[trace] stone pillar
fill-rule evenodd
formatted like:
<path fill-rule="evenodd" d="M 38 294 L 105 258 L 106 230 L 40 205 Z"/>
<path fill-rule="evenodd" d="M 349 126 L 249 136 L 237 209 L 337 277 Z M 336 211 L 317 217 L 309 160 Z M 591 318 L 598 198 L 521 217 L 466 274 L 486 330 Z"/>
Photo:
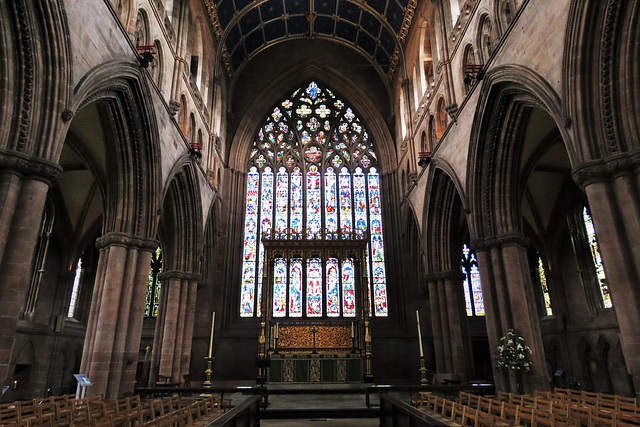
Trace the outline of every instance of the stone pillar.
<path fill-rule="evenodd" d="M 428 278 L 430 299 L 432 315 L 432 322 L 436 360 L 436 368 L 439 373 L 455 373 L 464 383 L 468 378 L 468 371 L 470 352 L 470 343 L 466 319 L 466 314 L 461 308 L 462 301 L 461 286 L 461 273 L 451 272 L 434 274 Z"/>
<path fill-rule="evenodd" d="M 158 275 L 162 283 L 160 304 L 155 331 L 152 362 L 154 367 L 159 367 L 158 373 L 162 376 L 171 378 L 171 382 L 183 382 L 183 376 L 189 374 L 192 340 L 195 315 L 195 306 L 198 283 L 201 279 L 201 275 L 176 271 L 168 271 Z"/>
<path fill-rule="evenodd" d="M 435 278 L 431 277 L 427 279 L 429 292 L 429 297 L 432 319 L 432 323 L 436 369 L 437 373 L 442 373 L 446 372 L 446 366 L 444 352 L 444 340 L 442 331 L 441 310 L 440 299 L 439 295 L 440 289 Z"/>
<path fill-rule="evenodd" d="M 107 398 L 115 398 L 132 394 L 134 386 L 142 327 L 151 256 L 152 251 L 156 249 L 158 244 L 154 239 L 140 238 L 116 232 L 104 235 L 96 242 L 100 251 L 97 273 L 88 321 L 81 366 L 81 372 L 87 375 L 94 385 L 87 390 L 90 395 L 101 395 Z"/>
<path fill-rule="evenodd" d="M 468 325 L 466 316 L 466 312 L 463 308 L 464 297 L 462 291 L 463 275 L 459 272 L 448 272 L 443 275 L 444 287 L 446 294 L 448 318 L 450 334 L 451 359 L 452 371 L 463 383 L 467 382 L 469 375 L 468 369 L 471 359 L 471 344 L 468 329 Z"/>
<path fill-rule="evenodd" d="M 524 338 L 526 343 L 532 350 L 531 359 L 533 363 L 532 374 L 522 376 L 525 392 L 532 393 L 534 389 L 547 390 L 550 385 L 547 371 L 543 344 L 539 324 L 539 316 L 536 308 L 532 282 L 530 276 L 526 248 L 528 242 L 521 234 L 513 233 L 490 238 L 483 242 L 473 241 L 471 247 L 476 253 L 482 278 L 487 324 L 487 329 L 493 364 L 497 363 L 499 339 L 512 327 Z M 509 375 L 495 371 L 496 386 L 500 389 L 517 392 L 509 382 Z"/>
<path fill-rule="evenodd" d="M 632 379 L 636 391 L 640 394 L 640 171 L 640 156 L 636 154 L 620 158 L 588 164 L 578 167 L 573 173 L 574 180 L 585 189 L 601 255 L 619 324 L 621 343 L 627 369 Z"/>
<path fill-rule="evenodd" d="M 32 259 L 37 241 L 44 205 L 49 188 L 60 175 L 61 168 L 53 163 L 40 159 L 30 158 L 22 154 L 0 150 L 0 362 L 0 382 L 4 384 L 9 378 L 9 367 L 11 362 L 17 322 L 21 309 L 24 305 L 30 283 Z"/>

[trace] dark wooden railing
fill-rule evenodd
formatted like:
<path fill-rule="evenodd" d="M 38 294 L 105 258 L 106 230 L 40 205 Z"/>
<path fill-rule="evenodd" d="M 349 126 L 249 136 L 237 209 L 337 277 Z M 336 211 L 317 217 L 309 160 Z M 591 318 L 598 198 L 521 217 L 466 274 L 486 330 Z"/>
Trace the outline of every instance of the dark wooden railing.
<path fill-rule="evenodd" d="M 409 427 L 427 427 L 448 426 L 448 424 L 444 423 L 429 415 L 420 411 L 406 402 L 388 394 L 380 394 L 380 427 L 406 426 Z"/>
<path fill-rule="evenodd" d="M 206 425 L 206 427 L 252 427 L 260 425 L 260 408 L 261 396 L 252 396 L 214 421 Z"/>

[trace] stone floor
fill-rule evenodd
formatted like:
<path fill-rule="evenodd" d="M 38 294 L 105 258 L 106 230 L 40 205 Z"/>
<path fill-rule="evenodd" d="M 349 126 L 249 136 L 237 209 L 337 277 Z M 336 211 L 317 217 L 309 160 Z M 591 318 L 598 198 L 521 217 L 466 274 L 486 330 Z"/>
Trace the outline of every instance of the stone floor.
<path fill-rule="evenodd" d="M 317 427 L 375 427 L 379 426 L 379 419 L 342 419 L 320 418 L 314 418 L 312 419 L 296 419 L 280 420 L 276 419 L 270 420 L 261 420 L 260 425 L 265 426 L 292 427 L 304 427 L 308 426 Z"/>
<path fill-rule="evenodd" d="M 281 389 L 277 386 L 269 385 L 269 407 L 267 412 L 279 414 L 283 414 L 284 418 L 280 419 L 265 416 L 261 420 L 262 426 L 297 427 L 311 426 L 320 427 L 373 427 L 379 425 L 379 418 L 364 418 L 362 412 L 366 411 L 364 388 L 362 384 L 357 385 L 327 386 L 318 385 L 312 388 L 307 385 L 289 385 Z M 358 418 L 341 418 L 350 411 L 359 412 Z M 378 397 L 374 395 L 371 403 L 378 404 Z M 344 413 L 339 418 L 334 415 L 340 412 Z M 335 393 L 331 392 L 326 388 L 331 388 Z"/>

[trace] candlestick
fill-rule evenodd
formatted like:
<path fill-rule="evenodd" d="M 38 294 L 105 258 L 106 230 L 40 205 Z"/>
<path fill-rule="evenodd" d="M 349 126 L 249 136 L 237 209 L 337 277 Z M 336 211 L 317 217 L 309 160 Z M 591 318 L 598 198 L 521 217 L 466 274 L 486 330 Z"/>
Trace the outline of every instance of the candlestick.
<path fill-rule="evenodd" d="M 416 310 L 417 321 L 418 337 L 419 345 L 420 357 L 423 357 L 423 350 L 421 334 L 420 323 L 420 319 L 418 310 Z"/>
<path fill-rule="evenodd" d="M 210 342 L 208 356 L 210 359 L 212 356 L 212 348 L 214 336 L 215 315 L 215 310 L 212 315 L 212 322 L 211 329 Z"/>

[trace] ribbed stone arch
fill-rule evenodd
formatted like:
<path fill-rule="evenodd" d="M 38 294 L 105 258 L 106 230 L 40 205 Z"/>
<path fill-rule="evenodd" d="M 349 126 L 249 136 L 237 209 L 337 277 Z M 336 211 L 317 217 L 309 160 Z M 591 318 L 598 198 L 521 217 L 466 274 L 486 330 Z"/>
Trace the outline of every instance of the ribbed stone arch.
<path fill-rule="evenodd" d="M 155 238 L 157 226 L 157 212 L 161 204 L 160 147 L 157 123 L 149 89 L 143 72 L 137 64 L 125 62 L 111 62 L 98 67 L 87 74 L 77 85 L 71 110 L 75 113 L 91 103 L 99 103 L 109 122 L 110 144 L 105 144 L 107 149 L 109 191 L 103 229 L 103 233 L 122 232 L 134 235 Z"/>
<path fill-rule="evenodd" d="M 202 231 L 203 227 L 202 210 L 202 205 L 198 182 L 196 169 L 190 156 L 183 156 L 174 166 L 169 176 L 164 194 L 165 194 L 158 232 L 163 251 L 163 267 L 165 271 L 174 270 L 199 274 L 201 266 L 200 255 L 202 251 Z"/>
<path fill-rule="evenodd" d="M 4 124 L 0 129 L 0 150 L 19 153 L 25 156 L 55 162 L 63 141 L 62 135 L 65 131 L 65 123 L 70 117 L 66 111 L 72 95 L 71 84 L 72 62 L 66 17 L 62 2 L 55 0 L 44 0 L 35 2 L 16 0 L 0 5 L 0 52 L 0 91 L 3 95 L 0 111 L 0 122 Z"/>
<path fill-rule="evenodd" d="M 576 133 L 575 140 L 581 144 L 578 148 L 581 162 L 585 162 L 615 157 L 627 152 L 635 154 L 637 164 L 640 141 L 637 137 L 640 132 L 640 51 L 640 4 L 635 1 L 605 0 L 572 0 L 566 34 L 563 69 L 563 96 L 566 101 L 565 107 L 567 116 L 571 118 L 571 124 Z"/>
<path fill-rule="evenodd" d="M 520 199 L 517 195 L 521 144 L 517 144 L 518 136 L 532 109 L 540 109 L 548 113 L 555 121 L 566 147 L 571 163 L 575 161 L 576 156 L 572 141 L 565 126 L 567 121 L 562 111 L 559 96 L 543 78 L 533 71 L 523 66 L 510 65 L 492 69 L 485 77 L 471 131 L 467 172 L 467 185 L 466 192 L 469 198 L 469 207 L 472 213 L 469 222 L 470 232 L 472 240 L 480 238 L 521 232 Z"/>
<path fill-rule="evenodd" d="M 425 221 L 423 232 L 423 239 L 427 256 L 427 269 L 429 274 L 454 271 L 458 269 L 458 263 L 460 251 L 458 239 L 458 221 L 464 209 L 464 198 L 459 181 L 447 163 L 440 161 L 432 169 L 429 179 L 430 184 L 425 195 L 426 202 L 424 215 Z"/>

